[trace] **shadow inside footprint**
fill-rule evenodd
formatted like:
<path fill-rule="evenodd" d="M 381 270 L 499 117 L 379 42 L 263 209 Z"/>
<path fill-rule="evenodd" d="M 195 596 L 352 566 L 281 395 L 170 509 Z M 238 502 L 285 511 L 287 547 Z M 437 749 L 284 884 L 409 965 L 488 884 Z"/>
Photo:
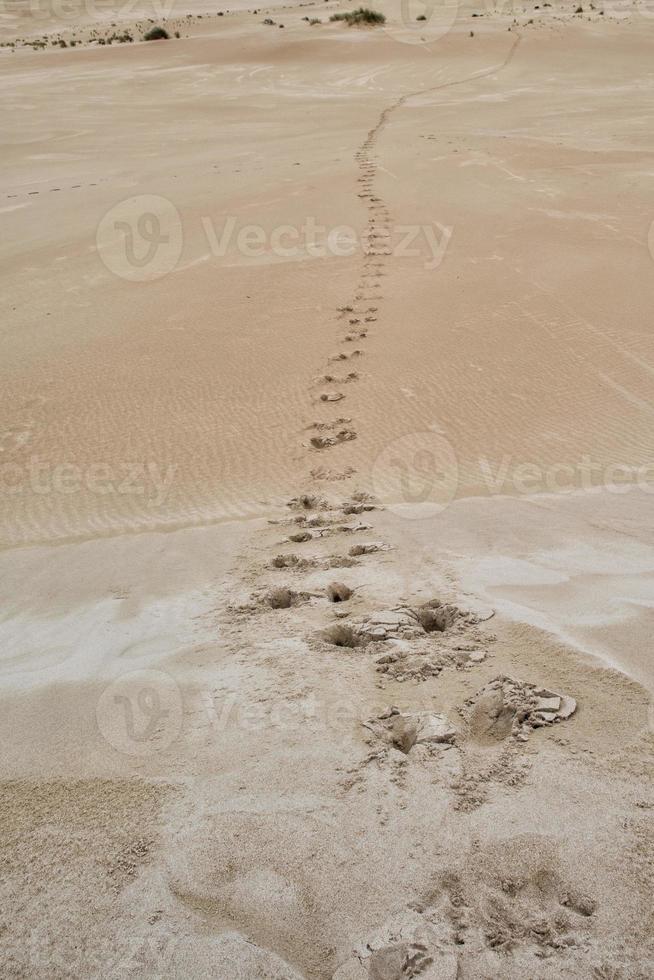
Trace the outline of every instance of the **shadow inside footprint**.
<path fill-rule="evenodd" d="M 362 645 L 362 639 L 351 627 L 341 623 L 336 623 L 324 630 L 322 636 L 329 643 L 335 646 L 340 647 L 355 648 Z"/>

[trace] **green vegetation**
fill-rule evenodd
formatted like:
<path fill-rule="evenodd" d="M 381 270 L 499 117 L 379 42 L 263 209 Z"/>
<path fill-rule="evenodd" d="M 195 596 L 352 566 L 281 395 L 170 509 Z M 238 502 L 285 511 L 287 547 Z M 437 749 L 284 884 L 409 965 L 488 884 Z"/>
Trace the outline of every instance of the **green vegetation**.
<path fill-rule="evenodd" d="M 163 27 L 157 26 L 144 33 L 143 39 L 147 41 L 163 39 L 169 39 L 169 34 Z"/>
<path fill-rule="evenodd" d="M 369 8 L 360 7 L 353 11 L 334 14 L 330 17 L 330 21 L 345 21 L 350 26 L 362 24 L 371 25 L 377 25 L 385 23 L 386 19 L 385 15 Z"/>

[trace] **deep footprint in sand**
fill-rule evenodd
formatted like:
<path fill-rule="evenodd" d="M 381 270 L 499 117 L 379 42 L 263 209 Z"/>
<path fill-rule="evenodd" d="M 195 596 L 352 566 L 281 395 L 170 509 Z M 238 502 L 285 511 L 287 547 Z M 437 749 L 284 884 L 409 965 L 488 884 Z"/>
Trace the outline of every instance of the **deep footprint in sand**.
<path fill-rule="evenodd" d="M 569 719 L 575 713 L 577 705 L 574 698 L 504 676 L 500 674 L 468 700 L 460 711 L 467 723 L 470 737 L 480 743 L 497 742 L 511 737 L 521 742 L 526 742 L 533 729 L 546 726 Z"/>
<path fill-rule="evenodd" d="M 353 594 L 352 589 L 343 583 L 339 582 L 332 582 L 327 586 L 326 591 L 327 597 L 330 602 L 336 603 L 345 602 L 349 600 Z"/>
<path fill-rule="evenodd" d="M 307 531 L 302 531 L 291 534 L 288 539 L 291 543 L 303 543 L 312 539 L 314 536 L 311 532 Z"/>
<path fill-rule="evenodd" d="M 289 608 L 293 605 L 297 604 L 298 600 L 298 595 L 288 588 L 284 587 L 280 587 L 274 589 L 269 592 L 266 600 L 268 605 L 273 609 L 284 609 Z"/>
<path fill-rule="evenodd" d="M 286 506 L 292 509 L 303 510 L 321 510 L 330 509 L 328 503 L 325 498 L 314 494 L 302 494 L 297 497 L 292 498 L 287 502 Z"/>
<path fill-rule="evenodd" d="M 293 553 L 288 554 L 279 554 L 273 557 L 270 563 L 270 567 L 276 569 L 284 569 L 303 570 L 311 567 L 315 567 L 315 560 L 302 558 Z"/>
<path fill-rule="evenodd" d="M 343 513 L 347 515 L 352 514 L 357 514 L 366 513 L 380 509 L 376 504 L 359 502 L 357 501 L 352 501 L 348 502 L 345 502 L 342 507 Z"/>
<path fill-rule="evenodd" d="M 459 610 L 454 606 L 441 603 L 438 599 L 434 599 L 417 608 L 414 612 L 419 623 L 426 633 L 437 632 L 444 632 L 452 626 L 460 616 Z"/>
<path fill-rule="evenodd" d="M 362 556 L 390 550 L 390 546 L 382 542 L 367 542 L 354 545 L 350 548 L 348 554 L 354 557 Z"/>
<path fill-rule="evenodd" d="M 333 646 L 353 649 L 362 645 L 365 641 L 350 627 L 345 624 L 337 623 L 326 628 L 321 635 L 326 642 Z"/>

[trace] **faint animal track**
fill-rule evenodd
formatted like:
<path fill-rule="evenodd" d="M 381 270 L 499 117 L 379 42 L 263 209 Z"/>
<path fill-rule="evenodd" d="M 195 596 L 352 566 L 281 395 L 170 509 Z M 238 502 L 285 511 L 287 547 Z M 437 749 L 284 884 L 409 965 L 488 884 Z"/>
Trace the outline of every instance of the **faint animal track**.
<path fill-rule="evenodd" d="M 319 450 L 332 447 L 340 443 L 351 441 L 357 438 L 357 434 L 351 429 L 342 429 L 332 436 L 315 436 L 310 439 L 311 446 Z"/>
<path fill-rule="evenodd" d="M 361 350 L 355 350 L 348 353 L 344 352 L 340 352 L 336 354 L 330 356 L 329 360 L 334 362 L 339 361 L 343 361 L 347 360 L 351 358 L 362 356 L 364 352 Z"/>
<path fill-rule="evenodd" d="M 315 383 L 324 384 L 339 384 L 337 385 L 348 383 L 359 379 L 359 373 L 354 371 L 349 373 L 344 377 L 337 377 L 331 374 L 327 374 L 315 379 Z"/>

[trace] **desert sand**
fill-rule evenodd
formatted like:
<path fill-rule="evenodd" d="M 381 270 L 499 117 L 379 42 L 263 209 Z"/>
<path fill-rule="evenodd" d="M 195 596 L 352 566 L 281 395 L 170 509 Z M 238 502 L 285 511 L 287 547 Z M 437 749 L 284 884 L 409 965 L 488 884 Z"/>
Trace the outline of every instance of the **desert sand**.
<path fill-rule="evenodd" d="M 642 980 L 654 975 L 654 815 L 651 627 L 654 615 L 654 501 L 651 205 L 652 19 L 642 3 L 411 6 L 380 2 L 386 24 L 360 29 L 328 18 L 353 6 L 335 1 L 252 7 L 19 3 L 1 14 L 3 295 L 0 419 L 0 626 L 2 915 L 0 973 L 3 978 L 214 978 L 218 980 L 499 980 L 504 978 Z M 169 40 L 141 41 L 152 23 L 165 25 Z"/>

